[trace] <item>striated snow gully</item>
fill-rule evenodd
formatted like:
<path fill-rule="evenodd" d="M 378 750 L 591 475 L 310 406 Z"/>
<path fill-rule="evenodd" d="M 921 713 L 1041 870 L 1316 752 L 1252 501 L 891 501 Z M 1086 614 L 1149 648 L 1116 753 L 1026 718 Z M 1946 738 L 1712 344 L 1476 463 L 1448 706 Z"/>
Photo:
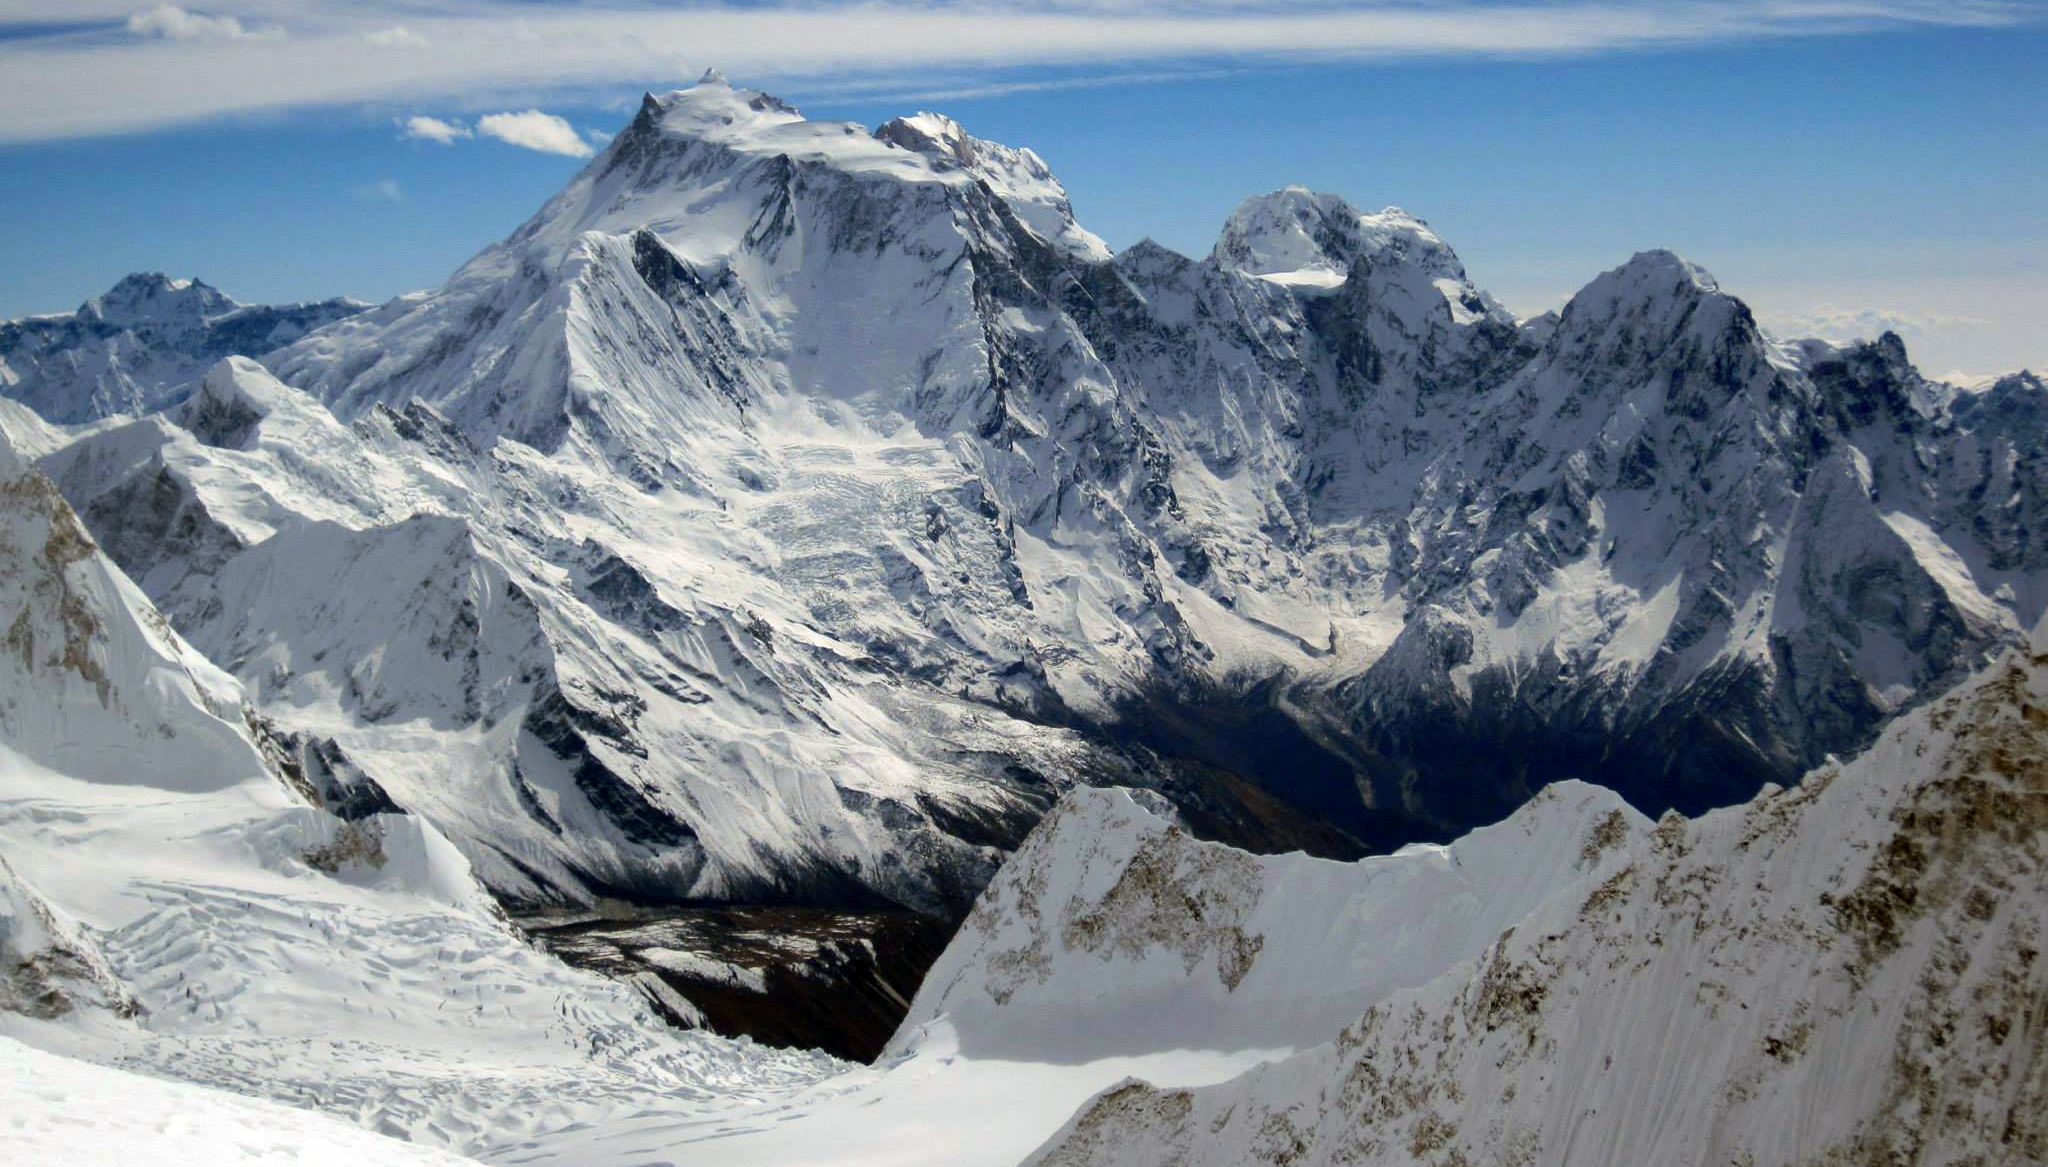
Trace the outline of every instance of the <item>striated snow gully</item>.
<path fill-rule="evenodd" d="M 869 130 L 807 119 L 776 98 L 714 81 L 646 101 L 634 119 L 558 197 L 435 289 L 265 332 L 194 380 L 97 377 L 96 369 L 212 360 L 222 307 L 169 280 L 0 332 L 0 390 L 0 423 L 182 636 L 244 687 L 267 749 L 337 815 L 413 814 L 449 838 L 500 902 L 526 913 L 757 906 L 960 917 L 1043 812 L 1072 787 L 1117 784 L 1163 792 L 1194 832 L 1256 849 L 1351 857 L 1496 821 L 1560 778 L 1607 784 L 1645 813 L 1724 806 L 1868 744 L 1883 726 L 2019 641 L 2048 604 L 2048 391 L 2029 373 L 1969 392 L 1921 378 L 1895 337 L 1843 347 L 1767 338 L 1742 303 L 1681 257 L 1650 251 L 1593 280 L 1561 313 L 1519 322 L 1468 280 L 1454 252 L 1420 219 L 1294 188 L 1247 200 L 1199 260 L 1145 242 L 1116 255 L 1081 227 L 1045 162 L 925 113 Z M 746 960 L 683 983 L 751 983 Z"/>

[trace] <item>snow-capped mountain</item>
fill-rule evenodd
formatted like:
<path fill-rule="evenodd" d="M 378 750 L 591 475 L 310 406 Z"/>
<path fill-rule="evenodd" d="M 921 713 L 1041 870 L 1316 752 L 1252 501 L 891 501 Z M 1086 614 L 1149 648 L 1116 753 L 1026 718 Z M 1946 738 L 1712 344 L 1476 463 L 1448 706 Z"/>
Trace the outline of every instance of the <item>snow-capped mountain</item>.
<path fill-rule="evenodd" d="M 778 99 L 715 80 L 646 103 L 564 192 L 441 286 L 334 322 L 263 358 L 217 364 L 187 402 L 152 416 L 56 433 L 8 421 L 114 556 L 195 644 L 245 685 L 276 737 L 335 777 L 337 803 L 404 807 L 440 826 L 499 895 L 519 902 L 710 899 L 899 904 L 956 915 L 1063 789 L 1115 782 L 1165 790 L 1202 834 L 1347 855 L 1501 819 L 1549 780 L 1601 780 L 1649 812 L 1730 803 L 1868 741 L 1886 720 L 1975 669 L 2048 607 L 2047 391 L 2029 374 L 1969 393 L 1921 379 L 1893 338 L 1844 348 L 1776 342 L 1699 267 L 1649 252 L 1594 280 L 1557 317 L 1520 324 L 1470 281 L 1450 246 L 1418 218 L 1293 189 L 1247 200 L 1202 260 L 1144 243 L 1116 256 L 1083 228 L 1044 161 L 923 113 L 878 128 L 810 121 Z"/>
<path fill-rule="evenodd" d="M 1526 893 L 1536 907 L 1432 976 L 1386 990 L 1317 1046 L 1203 1088 L 1163 1088 L 1130 1079 L 1104 1090 L 1027 1162 L 1037 1167 L 1245 1164 L 2033 1163 L 2048 1155 L 2048 1082 L 2040 1063 L 2048 968 L 2038 959 L 2048 900 L 2048 623 L 2033 638 L 1948 695 L 1895 721 L 1864 755 L 1696 820 L 1669 814 L 1651 826 L 1624 814 L 1581 839 L 1563 832 L 1515 846 L 1462 839 L 1459 853 L 1532 871 L 1580 869 Z M 1081 983 L 1100 974 L 1087 912 L 1061 902 L 1067 884 L 1041 864 L 1006 870 L 976 911 L 1064 932 L 1051 948 L 956 948 L 963 981 Z M 1238 920 L 1237 899 L 1294 894 L 1290 882 L 1262 871 L 1225 897 L 1207 869 L 1145 861 L 1143 848 L 1085 876 L 1096 889 L 1144 881 L 1151 901 L 1186 905 L 1179 919 L 1126 947 L 1139 975 L 1179 980 L 1185 949 Z M 1442 896 L 1430 887 L 1367 885 L 1366 927 L 1384 942 L 1378 961 L 1402 960 L 1405 937 L 1376 920 L 1430 928 Z M 1281 935 L 1335 931 L 1319 945 L 1363 944 L 1351 916 L 1288 914 L 1246 935 L 1246 987 Z M 1099 802 L 1081 839 L 1121 837 L 1131 814 Z M 1339 961 L 1274 969 L 1269 976 L 1328 974 L 1330 984 L 1372 983 Z"/>
<path fill-rule="evenodd" d="M 24 402 L 50 422 L 71 423 L 151 411 L 180 400 L 214 362 L 235 353 L 258 356 L 298 339 L 313 330 L 368 308 L 368 304 L 343 298 L 289 305 L 246 305 L 196 279 L 172 279 L 160 273 L 136 273 L 67 314 L 34 316 L 0 323 L 0 395 Z"/>

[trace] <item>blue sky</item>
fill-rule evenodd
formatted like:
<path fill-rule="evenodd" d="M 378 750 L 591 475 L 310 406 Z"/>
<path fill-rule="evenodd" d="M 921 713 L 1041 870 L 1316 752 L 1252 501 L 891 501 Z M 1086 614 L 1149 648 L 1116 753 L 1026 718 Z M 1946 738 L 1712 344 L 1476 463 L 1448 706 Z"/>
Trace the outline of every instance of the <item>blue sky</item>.
<path fill-rule="evenodd" d="M 787 55 L 752 46 L 787 9 L 593 8 L 637 43 L 585 50 L 542 27 L 539 42 L 577 60 L 556 72 L 520 55 L 518 29 L 566 8 L 480 0 L 338 10 L 310 0 L 254 0 L 238 9 L 67 4 L 61 29 L 21 0 L 0 0 L 0 312 L 65 310 L 133 269 L 199 276 L 248 301 L 346 294 L 373 300 L 437 282 L 476 249 L 506 233 L 583 163 L 544 136 L 545 120 L 480 123 L 487 114 L 541 109 L 585 133 L 616 129 L 643 88 L 682 85 L 708 64 L 795 101 L 811 116 L 874 122 L 921 107 L 952 113 L 977 135 L 1037 148 L 1070 187 L 1082 222 L 1120 248 L 1146 236 L 1200 254 L 1240 197 L 1293 182 L 1340 192 L 1364 207 L 1399 204 L 1432 221 L 1484 284 L 1522 313 L 1556 305 L 1594 274 L 1644 247 L 1669 246 L 1704 264 L 1782 329 L 1847 334 L 1898 326 L 1930 372 L 1983 372 L 2048 363 L 2048 122 L 2037 90 L 2048 34 L 2038 5 L 1935 8 L 1828 4 L 1806 25 L 1731 23 L 1733 11 L 1782 13 L 1788 5 L 1313 5 L 1335 23 L 1302 30 L 1289 10 L 1223 0 L 1176 6 L 1120 0 L 1068 5 L 1052 31 L 1018 16 L 1017 35 L 1038 46 L 1021 58 L 980 41 L 982 25 L 1025 10 L 977 8 L 976 23 L 931 32 L 929 10 L 813 9 L 854 23 Z M 277 70 L 325 64 L 353 75 L 378 73 L 365 54 L 407 55 L 404 69 L 351 88 L 295 90 Z M 472 135 L 444 145 L 404 136 L 398 123 L 417 114 L 459 123 Z M 1521 21 L 1514 36 L 1557 47 L 1504 52 L 1493 26 Z M 658 76 L 636 52 L 665 35 L 676 43 Z M 28 83 L 73 86 L 70 105 L 49 93 L 19 101 Z M 1430 25 L 1373 23 L 1386 14 L 1431 17 Z M 903 51 L 860 49 L 866 35 Z"/>

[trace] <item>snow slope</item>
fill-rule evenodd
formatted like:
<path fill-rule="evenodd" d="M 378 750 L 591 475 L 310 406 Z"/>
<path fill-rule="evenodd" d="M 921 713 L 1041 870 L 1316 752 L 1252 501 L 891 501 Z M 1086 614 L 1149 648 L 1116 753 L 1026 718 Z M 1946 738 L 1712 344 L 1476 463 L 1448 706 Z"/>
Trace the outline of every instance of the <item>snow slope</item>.
<path fill-rule="evenodd" d="M 965 903 L 993 867 L 1006 819 L 1029 818 L 1048 781 L 1085 763 L 1073 733 L 1009 720 L 941 691 L 916 701 L 876 682 L 871 642 L 825 634 L 787 598 L 802 556 L 818 558 L 817 587 L 848 591 L 837 549 L 810 545 L 842 537 L 821 485 L 841 490 L 846 515 L 887 505 L 906 528 L 901 543 L 861 549 L 865 558 L 907 565 L 910 533 L 935 521 L 909 481 L 930 459 L 874 456 L 872 484 L 827 459 L 789 497 L 744 522 L 676 499 L 647 508 L 638 492 L 515 445 L 479 450 L 427 405 L 375 410 L 351 426 L 249 361 L 223 363 L 179 412 L 96 428 L 42 462 L 184 633 L 233 670 L 280 733 L 344 756 L 401 806 L 424 814 L 457 840 L 491 887 L 511 899 L 847 897 L 863 885 L 922 908 Z M 982 834 L 962 842 L 933 824 L 988 819 Z M 1005 760 L 1028 752 L 1036 768 L 1009 775 Z M 787 557 L 757 533 L 786 528 Z"/>
<path fill-rule="evenodd" d="M 190 1086 L 54 1055 L 0 1036 L 0 1129 L 18 1163 L 68 1163 L 78 1167 L 130 1167 L 139 1160 L 168 1167 L 240 1167 L 287 1162 L 312 1167 L 449 1167 L 474 1161 L 367 1132 L 325 1116 L 220 1091 Z"/>
<path fill-rule="evenodd" d="M 1103 1092 L 1028 1162 L 1035 1165 L 1472 1163 L 1669 1164 L 1891 1162 L 2028 1164 L 2048 1155 L 2048 1078 L 2041 1055 L 2048 976 L 2038 958 L 2048 905 L 2048 624 L 2016 650 L 1952 693 L 1894 723 L 1864 755 L 1690 822 L 1674 814 L 1616 841 L 1603 879 L 1551 897 L 1470 960 L 1373 1004 L 1321 1046 L 1205 1089 L 1163 1089 L 1133 1080 Z"/>
<path fill-rule="evenodd" d="M 1561 886 L 1605 877 L 1604 849 L 1587 847 L 1594 836 L 1620 843 L 1649 825 L 1610 791 L 1569 782 L 1549 789 L 1508 819 L 1445 846 L 1417 845 L 1394 855 L 1341 864 L 1297 854 L 1258 856 L 1194 839 L 1116 790 L 1078 790 L 1062 802 L 1005 868 L 921 988 L 893 1048 L 914 1050 L 924 1027 L 943 1018 L 966 1056 L 1058 1060 L 1177 1049 L 1265 1049 L 1316 1044 L 1371 1003 L 1471 958 Z"/>
<path fill-rule="evenodd" d="M 321 779 L 248 719 L 238 684 L 195 654 L 97 548 L 51 482 L 0 444 L 0 611 L 9 611 L 0 671 L 0 1033 L 53 1052 L 327 1111 L 371 1129 L 469 1153 L 529 1152 L 553 1135 L 618 1114 L 736 1102 L 808 1083 L 835 1065 L 819 1055 L 778 1053 L 664 1029 L 628 987 L 573 971 L 530 947 L 507 924 L 458 851 L 423 818 L 368 806 L 347 820 L 318 807 Z M 23 1117 L 16 1129 L 46 1132 L 69 1111 Z M 17 1092 L 8 1107 L 33 1107 L 33 1097 Z"/>

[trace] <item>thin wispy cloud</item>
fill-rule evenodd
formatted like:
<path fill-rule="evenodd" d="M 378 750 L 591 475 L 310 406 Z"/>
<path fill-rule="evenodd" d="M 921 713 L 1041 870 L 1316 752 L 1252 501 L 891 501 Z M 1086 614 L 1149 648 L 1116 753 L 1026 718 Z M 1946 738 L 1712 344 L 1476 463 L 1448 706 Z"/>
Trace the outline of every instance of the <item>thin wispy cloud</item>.
<path fill-rule="evenodd" d="M 714 63 L 748 79 L 840 82 L 944 68 L 953 77 L 980 70 L 982 86 L 1019 83 L 1002 71 L 1054 66 L 1130 71 L 1229 66 L 1264 60 L 1386 60 L 1466 57 L 1558 57 L 1717 44 L 1767 38 L 1829 36 L 1911 26 L 2001 25 L 2040 18 L 2048 0 L 1477 0 L 1282 4 L 1236 0 L 1086 0 L 1050 6 L 1014 0 L 935 0 L 929 3 L 847 0 L 655 8 L 619 0 L 552 8 L 502 0 L 229 0 L 205 12 L 164 5 L 139 11 L 100 0 L 79 0 L 70 21 L 105 21 L 104 31 L 53 30 L 29 0 L 0 0 L 0 140 L 25 141 L 138 130 L 215 117 L 320 105 L 441 101 L 477 107 L 631 85 L 673 85 Z"/>
<path fill-rule="evenodd" d="M 374 203 L 402 203 L 406 201 L 402 185 L 394 178 L 384 178 L 356 186 L 351 191 L 351 195 L 359 201 Z"/>
<path fill-rule="evenodd" d="M 574 157 L 589 157 L 596 151 L 566 119 L 533 108 L 520 112 L 508 112 L 485 115 L 477 120 L 476 133 L 525 149 Z"/>

